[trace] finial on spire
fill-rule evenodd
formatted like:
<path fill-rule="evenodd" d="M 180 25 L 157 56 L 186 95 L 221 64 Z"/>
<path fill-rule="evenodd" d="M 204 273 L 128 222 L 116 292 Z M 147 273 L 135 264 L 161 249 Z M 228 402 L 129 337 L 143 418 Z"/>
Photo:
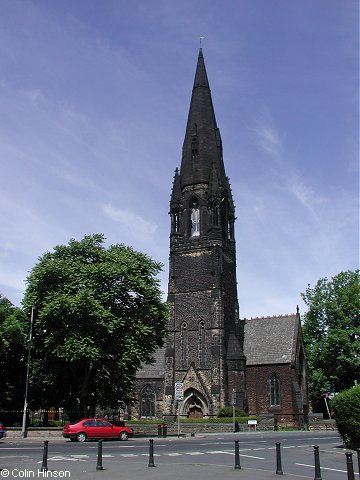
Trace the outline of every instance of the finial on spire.
<path fill-rule="evenodd" d="M 202 46 L 202 41 L 203 41 L 205 37 L 204 36 L 200 36 L 200 49 Z"/>

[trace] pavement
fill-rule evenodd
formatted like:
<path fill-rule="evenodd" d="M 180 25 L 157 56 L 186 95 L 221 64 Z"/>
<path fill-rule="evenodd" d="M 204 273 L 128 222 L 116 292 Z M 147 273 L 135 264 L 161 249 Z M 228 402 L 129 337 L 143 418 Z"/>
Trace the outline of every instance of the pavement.
<path fill-rule="evenodd" d="M 4 466 L 0 471 L 0 478 L 12 479 L 17 478 L 66 478 L 74 480 L 174 480 L 220 480 L 247 480 L 302 479 L 313 479 L 313 476 L 302 476 L 289 474 L 277 475 L 275 471 L 247 468 L 236 469 L 232 467 L 218 464 L 184 463 L 156 463 L 154 467 L 149 467 L 147 462 L 125 460 L 106 464 L 103 460 L 103 470 L 97 470 L 97 461 L 82 464 L 76 461 L 68 465 L 61 461 L 61 466 L 51 465 L 48 471 L 41 471 L 41 465 L 26 465 L 16 468 Z"/>
<path fill-rule="evenodd" d="M 0 472 L 0 479 L 7 478 L 12 480 L 16 478 L 31 478 L 35 479 L 52 478 L 67 478 L 73 480 L 186 480 L 269 480 L 279 479 L 298 480 L 304 479 L 313 480 L 313 471 L 307 471 L 305 476 L 286 473 L 277 476 L 275 469 L 271 470 L 252 468 L 242 465 L 240 469 L 235 469 L 235 464 L 223 463 L 203 463 L 192 460 L 188 462 L 176 462 L 175 457 L 170 463 L 155 455 L 153 459 L 153 465 L 149 465 L 151 461 L 149 455 L 141 458 L 108 458 L 105 451 L 99 466 L 96 452 L 93 457 L 85 461 L 81 459 L 82 455 L 73 455 L 73 459 L 53 456 L 47 463 L 48 471 L 42 471 L 42 451 L 36 459 L 23 458 L 15 464 L 6 455 L 1 457 Z"/>
<path fill-rule="evenodd" d="M 271 470 L 252 468 L 242 465 L 240 469 L 235 469 L 234 464 L 204 463 L 193 461 L 184 463 L 173 461 L 169 463 L 154 455 L 154 466 L 149 465 L 149 457 L 137 458 L 108 458 L 104 455 L 102 461 L 102 468 L 98 468 L 96 454 L 92 459 L 82 462 L 80 457 L 75 461 L 59 457 L 58 461 L 48 461 L 48 471 L 42 472 L 41 455 L 38 461 L 23 460 L 18 467 L 7 462 L 6 456 L 1 458 L 0 473 L 0 479 L 29 478 L 41 479 L 46 478 L 66 478 L 74 480 L 189 480 L 263 480 L 280 479 L 297 480 L 305 479 L 314 480 L 314 472 L 310 470 L 301 475 L 290 474 L 285 472 L 281 475 L 276 474 L 275 469 Z M 37 437 L 24 439 L 8 436 L 7 443 L 31 444 L 45 439 Z M 53 444 L 63 440 L 61 436 L 55 436 L 46 438 Z"/>

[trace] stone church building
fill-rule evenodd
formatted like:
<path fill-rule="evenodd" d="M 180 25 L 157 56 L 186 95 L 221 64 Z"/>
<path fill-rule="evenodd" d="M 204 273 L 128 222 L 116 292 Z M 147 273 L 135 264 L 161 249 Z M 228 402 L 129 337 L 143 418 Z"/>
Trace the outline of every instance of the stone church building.
<path fill-rule="evenodd" d="M 229 180 L 225 172 L 220 132 L 217 126 L 202 50 L 200 47 L 183 147 L 181 166 L 175 172 L 170 203 L 171 230 L 170 237 L 168 300 L 169 309 L 168 332 L 164 347 L 156 352 L 153 364 L 144 366 L 138 371 L 135 392 L 136 403 L 131 410 L 131 416 L 137 418 L 173 418 L 180 411 L 181 416 L 214 417 L 222 407 L 234 404 L 250 414 L 277 414 L 284 418 L 294 418 L 301 426 L 307 414 L 307 396 L 306 369 L 299 311 L 294 314 L 274 317 L 243 319 L 239 317 L 236 274 L 235 211 Z M 177 402 L 174 395 L 175 382 L 183 383 L 183 401 Z"/>

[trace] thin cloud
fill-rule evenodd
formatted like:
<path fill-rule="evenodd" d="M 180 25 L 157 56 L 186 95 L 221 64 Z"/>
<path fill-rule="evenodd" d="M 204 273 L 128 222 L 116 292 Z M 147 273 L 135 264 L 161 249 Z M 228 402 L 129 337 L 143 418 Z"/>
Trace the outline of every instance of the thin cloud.
<path fill-rule="evenodd" d="M 137 236 L 139 235 L 148 237 L 152 237 L 155 233 L 157 229 L 157 225 L 156 224 L 145 219 L 139 215 L 130 210 L 122 209 L 114 207 L 111 203 L 103 205 L 102 210 L 107 217 L 120 224 L 125 230 L 130 232 L 132 236 Z"/>
<path fill-rule="evenodd" d="M 283 154 L 284 146 L 284 139 L 282 134 L 278 130 L 270 114 L 266 112 L 257 120 L 256 125 L 252 130 L 255 138 L 255 142 L 259 148 L 277 162 L 281 162 Z"/>

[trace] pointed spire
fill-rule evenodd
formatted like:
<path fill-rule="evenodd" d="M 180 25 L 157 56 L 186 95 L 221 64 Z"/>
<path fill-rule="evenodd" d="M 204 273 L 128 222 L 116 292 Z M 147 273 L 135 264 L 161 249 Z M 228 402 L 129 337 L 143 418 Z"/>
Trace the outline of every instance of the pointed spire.
<path fill-rule="evenodd" d="M 197 66 L 194 82 L 193 88 L 200 87 L 205 87 L 209 88 L 209 84 L 205 67 L 204 58 L 202 50 L 202 48 L 200 48 L 198 57 L 198 61 Z"/>
<path fill-rule="evenodd" d="M 183 148 L 181 168 L 181 186 L 193 185 L 201 183 L 209 183 L 211 173 L 214 163 L 219 175 L 221 183 L 225 183 L 225 174 L 222 156 L 222 150 L 220 133 L 217 127 L 210 89 L 202 49 L 200 47 L 198 58 L 189 112 Z"/>

